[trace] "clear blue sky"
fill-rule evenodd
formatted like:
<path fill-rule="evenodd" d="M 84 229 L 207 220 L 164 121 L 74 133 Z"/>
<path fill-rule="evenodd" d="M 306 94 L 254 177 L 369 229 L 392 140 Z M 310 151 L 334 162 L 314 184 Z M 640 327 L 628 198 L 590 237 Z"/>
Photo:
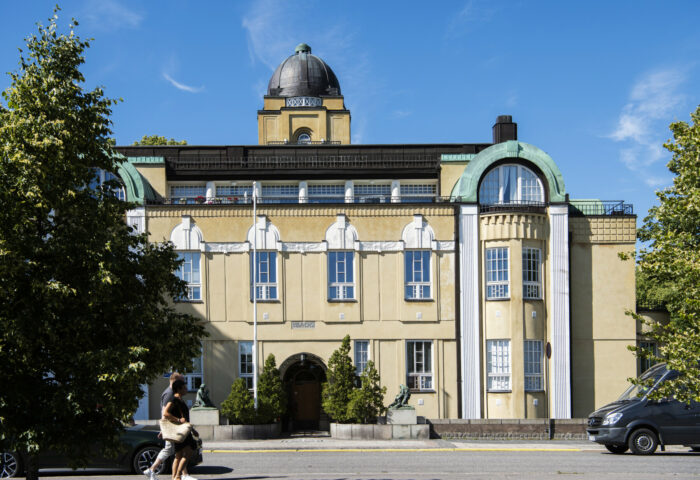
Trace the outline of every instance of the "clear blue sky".
<path fill-rule="evenodd" d="M 352 117 L 352 143 L 491 142 L 491 126 L 498 114 L 512 114 L 519 127 L 519 139 L 547 151 L 558 164 L 571 198 L 622 199 L 633 203 L 640 222 L 656 199 L 654 191 L 669 184 L 672 178 L 665 166 L 670 156 L 660 145 L 669 138 L 668 123 L 688 119 L 700 101 L 700 2 L 695 0 L 651 1 L 425 1 L 207 1 L 63 0 L 59 24 L 66 27 L 71 17 L 79 19 L 78 35 L 95 39 L 87 54 L 86 87 L 105 86 L 107 96 L 125 99 L 113 109 L 113 128 L 118 144 L 130 144 L 147 133 L 187 140 L 191 144 L 255 144 L 258 140 L 256 115 L 273 69 L 303 41 L 335 70 Z M 39 20 L 45 23 L 56 1 L 4 1 L 0 21 L 0 72 L 17 69 L 18 51 Z M 9 76 L 0 77 L 0 89 L 9 86 Z"/>

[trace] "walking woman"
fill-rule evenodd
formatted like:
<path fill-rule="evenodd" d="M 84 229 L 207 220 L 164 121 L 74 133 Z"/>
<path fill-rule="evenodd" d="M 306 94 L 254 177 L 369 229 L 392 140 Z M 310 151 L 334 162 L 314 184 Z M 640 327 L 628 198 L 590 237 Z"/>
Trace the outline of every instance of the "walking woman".
<path fill-rule="evenodd" d="M 189 409 L 183 398 L 187 391 L 186 383 L 182 380 L 176 380 L 172 385 L 172 389 L 174 394 L 174 398 L 164 406 L 162 414 L 163 418 L 167 419 L 175 423 L 181 423 L 189 422 Z M 182 475 L 183 470 L 192 454 L 196 450 L 197 446 L 191 431 L 183 442 L 174 444 L 175 454 L 175 458 L 172 465 L 172 476 L 173 480 L 183 480 Z"/>

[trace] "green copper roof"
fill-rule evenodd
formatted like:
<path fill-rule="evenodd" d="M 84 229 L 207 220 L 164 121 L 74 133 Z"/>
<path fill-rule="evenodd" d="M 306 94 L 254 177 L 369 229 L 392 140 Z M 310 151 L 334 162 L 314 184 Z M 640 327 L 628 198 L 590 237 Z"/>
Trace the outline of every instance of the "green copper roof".
<path fill-rule="evenodd" d="M 300 43 L 295 49 L 295 53 L 311 53 L 311 47 L 305 43 Z"/>
<path fill-rule="evenodd" d="M 141 204 L 145 204 L 146 200 L 156 200 L 156 195 L 151 185 L 138 171 L 134 165 L 136 163 L 163 163 L 162 157 L 141 157 L 127 158 L 121 155 L 117 155 L 121 161 L 117 173 L 122 180 L 125 186 L 127 201 Z M 146 158 L 153 159 L 159 158 L 162 161 L 150 161 L 148 162 L 138 161 Z"/>
<path fill-rule="evenodd" d="M 512 140 L 493 145 L 477 154 L 466 167 L 460 178 L 454 187 L 451 194 L 452 200 L 465 202 L 476 203 L 478 196 L 478 183 L 485 171 L 489 169 L 494 162 L 505 159 L 521 159 L 529 161 L 541 170 L 547 181 L 549 190 L 549 202 L 564 202 L 566 193 L 562 174 L 553 160 L 547 153 L 532 145 L 522 142 Z"/>

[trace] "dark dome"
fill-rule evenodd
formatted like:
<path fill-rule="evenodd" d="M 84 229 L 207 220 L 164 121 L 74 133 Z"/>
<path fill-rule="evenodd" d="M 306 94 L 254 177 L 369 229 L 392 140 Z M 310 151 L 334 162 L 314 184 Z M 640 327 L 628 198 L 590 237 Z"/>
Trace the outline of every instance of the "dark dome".
<path fill-rule="evenodd" d="M 269 82 L 267 95 L 272 96 L 292 97 L 297 96 L 320 96 L 325 95 L 340 96 L 340 88 L 339 83 L 333 71 L 323 60 L 316 56 L 311 54 L 311 48 L 303 43 L 296 47 L 295 54 L 289 57 L 280 64 L 273 74 Z"/>

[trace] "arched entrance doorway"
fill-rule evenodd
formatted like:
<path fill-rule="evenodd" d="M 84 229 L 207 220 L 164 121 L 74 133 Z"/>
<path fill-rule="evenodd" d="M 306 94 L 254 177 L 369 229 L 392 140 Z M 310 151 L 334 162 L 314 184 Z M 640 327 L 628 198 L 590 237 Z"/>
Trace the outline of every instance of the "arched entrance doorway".
<path fill-rule="evenodd" d="M 327 419 L 321 408 L 321 384 L 326 381 L 326 366 L 318 356 L 308 353 L 299 353 L 288 358 L 280 366 L 280 371 L 288 396 L 288 412 L 286 420 L 283 424 L 289 431 L 306 430 L 327 430 L 329 427 Z"/>

